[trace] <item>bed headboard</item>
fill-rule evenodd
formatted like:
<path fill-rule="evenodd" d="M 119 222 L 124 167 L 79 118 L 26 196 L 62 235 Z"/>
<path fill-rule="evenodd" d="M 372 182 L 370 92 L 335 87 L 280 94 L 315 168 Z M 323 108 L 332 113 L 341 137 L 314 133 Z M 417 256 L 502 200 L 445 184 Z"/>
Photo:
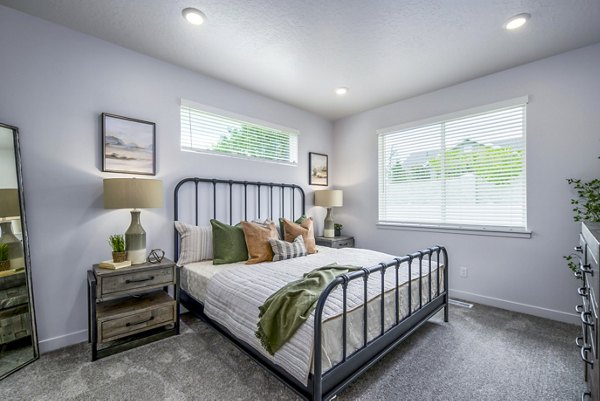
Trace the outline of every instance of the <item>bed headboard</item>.
<path fill-rule="evenodd" d="M 214 218 L 232 224 L 242 220 L 269 218 L 275 221 L 281 217 L 295 219 L 305 213 L 305 192 L 300 186 L 294 184 L 230 180 L 207 178 L 190 177 L 182 179 L 176 186 L 174 192 L 174 221 L 182 221 L 197 225 L 205 223 Z M 175 229 L 175 258 L 179 257 L 179 236 Z"/>

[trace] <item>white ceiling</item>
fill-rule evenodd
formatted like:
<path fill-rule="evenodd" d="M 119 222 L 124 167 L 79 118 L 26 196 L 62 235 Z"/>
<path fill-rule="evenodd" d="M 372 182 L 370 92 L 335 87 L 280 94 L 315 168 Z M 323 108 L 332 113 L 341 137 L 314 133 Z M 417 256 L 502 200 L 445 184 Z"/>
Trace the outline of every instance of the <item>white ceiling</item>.
<path fill-rule="evenodd" d="M 594 0 L 305 0 L 0 0 L 2 4 L 158 58 L 226 81 L 319 114 L 332 120 L 397 100 L 410 97 L 579 47 L 600 42 L 600 1 Z M 523 11 L 532 14 L 530 22 L 519 32 L 508 32 L 501 28 L 506 19 Z M 181 15 L 181 9 L 195 6 L 207 15 L 208 21 L 200 27 L 189 25 Z M 337 97 L 332 90 L 339 86 L 347 86 L 351 91 L 344 97 Z"/>

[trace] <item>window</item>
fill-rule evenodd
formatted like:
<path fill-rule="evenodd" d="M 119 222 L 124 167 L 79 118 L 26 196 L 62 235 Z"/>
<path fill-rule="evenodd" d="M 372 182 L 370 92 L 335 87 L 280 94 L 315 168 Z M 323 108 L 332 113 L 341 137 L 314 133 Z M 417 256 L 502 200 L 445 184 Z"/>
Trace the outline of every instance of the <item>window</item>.
<path fill-rule="evenodd" d="M 278 126 L 274 124 L 259 121 L 243 116 L 182 100 L 180 112 L 181 126 L 181 150 L 191 151 L 256 159 L 293 165 L 297 165 L 298 153 L 298 132 L 292 129 Z"/>
<path fill-rule="evenodd" d="M 526 219 L 525 124 L 527 98 L 521 98 L 498 104 L 438 118 L 415 124 L 378 131 L 379 141 L 379 224 L 460 229 L 525 232 L 527 228 Z"/>

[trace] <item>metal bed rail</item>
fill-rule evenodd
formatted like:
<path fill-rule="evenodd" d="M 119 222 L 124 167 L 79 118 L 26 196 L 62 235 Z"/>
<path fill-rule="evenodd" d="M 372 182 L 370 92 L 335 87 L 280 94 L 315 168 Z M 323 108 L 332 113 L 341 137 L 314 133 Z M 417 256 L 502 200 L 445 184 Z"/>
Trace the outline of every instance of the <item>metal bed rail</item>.
<path fill-rule="evenodd" d="M 274 221 L 278 218 L 289 216 L 292 220 L 296 220 L 297 211 L 296 198 L 300 197 L 299 210 L 301 215 L 305 215 L 305 193 L 301 186 L 293 184 L 267 182 L 213 179 L 193 177 L 182 179 L 176 186 L 174 192 L 174 220 L 178 221 L 180 213 L 179 202 L 180 190 L 184 184 L 194 184 L 194 194 L 195 202 L 194 217 L 195 225 L 199 225 L 199 184 L 205 184 L 212 189 L 212 218 L 220 217 L 217 211 L 218 201 L 218 189 L 224 187 L 226 192 L 225 204 L 221 207 L 228 207 L 226 216 L 230 225 L 234 225 L 234 192 L 243 198 L 243 215 L 239 216 L 241 221 L 256 218 L 260 219 L 264 216 Z M 177 230 L 174 230 L 175 248 L 175 256 L 179 256 L 179 239 Z M 254 188 L 254 191 L 249 191 L 249 188 Z M 279 189 L 274 192 L 274 188 Z"/>
<path fill-rule="evenodd" d="M 312 399 L 318 401 L 331 398 L 347 385 L 357 376 L 386 354 L 397 344 L 444 307 L 444 321 L 448 322 L 448 254 L 444 246 L 435 246 L 417 252 L 369 267 L 338 276 L 322 293 L 317 303 L 314 319 L 314 367 L 312 379 Z M 325 372 L 322 371 L 322 337 L 323 311 L 329 296 L 339 285 L 342 289 L 342 360 Z M 363 280 L 363 346 L 348 356 L 347 326 L 348 322 L 347 297 L 348 283 L 357 280 Z M 381 280 L 380 299 L 380 323 L 381 327 L 379 335 L 369 341 L 368 336 L 368 283 L 378 272 Z M 401 263 L 407 263 L 408 271 L 408 313 L 400 320 L 400 292 L 399 273 Z M 393 292 L 395 307 L 395 321 L 386 331 L 385 318 L 385 296 L 389 291 Z M 413 308 L 412 291 L 414 262 L 418 262 L 418 284 L 419 300 L 417 308 Z M 395 288 L 385 291 L 385 276 L 389 269 L 395 272 Z M 423 268 L 428 269 L 427 302 L 423 302 Z M 437 266 L 435 270 L 436 289 L 432 292 L 432 257 L 435 253 Z M 439 276 L 443 265 L 443 277 Z M 440 282 L 443 282 L 443 290 L 440 289 Z M 440 253 L 444 259 L 440 264 Z"/>

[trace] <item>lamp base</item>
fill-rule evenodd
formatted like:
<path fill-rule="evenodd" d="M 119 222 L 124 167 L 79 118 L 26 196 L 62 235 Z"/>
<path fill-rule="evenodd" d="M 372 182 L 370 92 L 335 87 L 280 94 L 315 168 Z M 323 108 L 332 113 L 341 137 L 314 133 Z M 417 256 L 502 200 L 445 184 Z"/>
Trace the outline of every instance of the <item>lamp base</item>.
<path fill-rule="evenodd" d="M 327 208 L 327 213 L 326 217 L 324 221 L 324 229 L 323 236 L 327 238 L 333 238 L 334 236 L 334 223 L 332 215 L 332 208 Z"/>
<path fill-rule="evenodd" d="M 146 233 L 141 225 L 140 218 L 140 210 L 132 210 L 131 215 L 132 219 L 129 227 L 125 233 L 125 240 L 128 261 L 129 259 L 133 265 L 146 263 Z"/>

